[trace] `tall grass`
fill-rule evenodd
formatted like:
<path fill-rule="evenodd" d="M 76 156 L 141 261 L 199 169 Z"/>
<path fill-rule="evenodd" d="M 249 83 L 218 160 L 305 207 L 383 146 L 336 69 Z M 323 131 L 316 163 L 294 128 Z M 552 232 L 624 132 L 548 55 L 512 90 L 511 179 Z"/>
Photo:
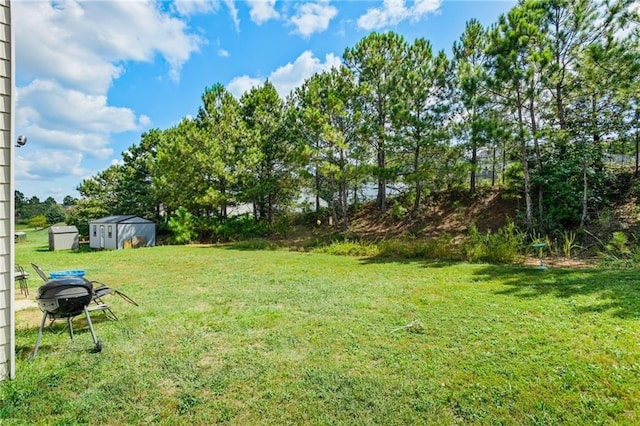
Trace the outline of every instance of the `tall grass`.
<path fill-rule="evenodd" d="M 493 233 L 490 229 L 483 235 L 474 224 L 469 228 L 469 237 L 463 248 L 466 260 L 473 262 L 508 263 L 513 263 L 521 258 L 521 254 L 524 248 L 524 236 L 518 230 L 513 222 L 510 222 L 506 225 Z"/>
<path fill-rule="evenodd" d="M 139 308 L 112 296 L 108 301 L 121 320 L 115 322 L 94 314 L 94 327 L 104 346 L 102 353 L 91 354 L 92 340 L 82 320 L 76 319 L 76 339 L 72 343 L 65 333 L 46 332 L 38 355 L 32 363 L 26 359 L 34 344 L 41 314 L 37 309 L 17 312 L 17 378 L 0 384 L 0 423 L 5 424 L 353 424 L 640 424 L 639 340 L 640 300 L 637 270 L 553 269 L 543 272 L 533 268 L 460 263 L 455 264 L 383 257 L 353 257 L 229 246 L 170 246 L 119 251 L 85 252 L 48 252 L 45 231 L 16 246 L 18 263 L 36 262 L 49 271 L 57 269 L 85 269 L 89 278 L 106 282 L 137 300 Z"/>

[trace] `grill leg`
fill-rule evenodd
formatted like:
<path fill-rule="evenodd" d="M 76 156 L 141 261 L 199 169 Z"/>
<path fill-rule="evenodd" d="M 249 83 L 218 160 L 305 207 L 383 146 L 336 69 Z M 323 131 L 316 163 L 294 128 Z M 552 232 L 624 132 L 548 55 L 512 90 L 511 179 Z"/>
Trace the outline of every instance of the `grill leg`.
<path fill-rule="evenodd" d="M 48 316 L 47 312 L 43 312 L 43 315 L 37 338 L 34 349 L 30 355 L 29 358 L 30 361 L 34 359 L 37 353 L 41 340 L 47 316 Z"/>
<path fill-rule="evenodd" d="M 98 340 L 94 330 L 92 324 L 89 312 L 86 305 L 84 309 L 84 310 L 84 311 L 87 321 L 93 340 L 93 341 L 96 346 L 96 352 L 100 352 L 102 348 L 101 342 Z"/>
<path fill-rule="evenodd" d="M 74 335 L 72 322 L 72 318 L 70 317 L 67 318 L 67 322 L 70 338 L 72 340 L 74 339 Z"/>

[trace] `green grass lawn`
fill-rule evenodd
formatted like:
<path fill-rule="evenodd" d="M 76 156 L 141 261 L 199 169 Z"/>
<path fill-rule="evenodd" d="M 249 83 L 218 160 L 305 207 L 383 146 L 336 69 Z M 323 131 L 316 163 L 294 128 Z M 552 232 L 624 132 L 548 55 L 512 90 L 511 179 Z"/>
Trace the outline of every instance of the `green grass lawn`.
<path fill-rule="evenodd" d="M 91 317 L 104 351 L 93 354 L 91 337 L 81 318 L 75 320 L 76 339 L 72 343 L 65 333 L 46 332 L 38 356 L 31 363 L 27 359 L 35 341 L 41 315 L 38 309 L 17 312 L 17 378 L 0 384 L 0 423 L 62 424 L 210 424 L 221 421 L 236 424 L 449 424 L 453 423 L 510 424 L 640 424 L 640 275 L 637 270 L 555 269 L 540 271 L 535 268 L 356 258 L 285 251 L 253 251 L 235 247 L 170 246 L 120 251 L 86 252 L 47 252 L 46 231 L 30 232 L 28 241 L 17 245 L 16 261 L 26 266 L 35 261 L 46 270 L 86 269 L 88 278 L 106 282 L 128 294 L 140 304 L 138 308 L 109 295 L 109 301 L 121 320 L 112 322 L 97 313 Z M 40 283 L 35 277 L 29 283 L 33 294 Z"/>

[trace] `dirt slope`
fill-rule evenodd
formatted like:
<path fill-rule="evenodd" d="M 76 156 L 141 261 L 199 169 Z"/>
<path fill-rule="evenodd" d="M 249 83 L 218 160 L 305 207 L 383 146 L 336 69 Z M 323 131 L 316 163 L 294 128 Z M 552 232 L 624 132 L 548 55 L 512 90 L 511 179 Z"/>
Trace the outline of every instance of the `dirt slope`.
<path fill-rule="evenodd" d="M 518 206 L 518 200 L 500 190 L 487 190 L 472 196 L 465 192 L 452 192 L 440 194 L 437 199 L 429 200 L 426 206 L 417 215 L 413 216 L 409 212 L 399 215 L 392 214 L 380 215 L 373 204 L 364 205 L 352 216 L 349 232 L 363 238 L 372 239 L 389 238 L 406 236 L 421 237 L 431 237 L 444 233 L 455 235 L 466 234 L 468 227 L 474 224 L 482 231 L 489 229 L 494 230 L 504 226 L 508 220 L 516 217 Z"/>

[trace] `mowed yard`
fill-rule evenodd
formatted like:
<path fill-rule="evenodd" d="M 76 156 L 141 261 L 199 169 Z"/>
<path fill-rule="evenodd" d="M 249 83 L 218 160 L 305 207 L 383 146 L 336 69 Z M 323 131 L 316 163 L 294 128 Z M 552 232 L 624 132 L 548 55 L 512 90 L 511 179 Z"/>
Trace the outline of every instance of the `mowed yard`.
<path fill-rule="evenodd" d="M 242 246 L 171 246 L 119 251 L 87 252 L 47 252 L 46 231 L 30 232 L 27 242 L 17 244 L 16 260 L 34 275 L 29 263 L 36 262 L 46 270 L 86 269 L 88 278 L 105 282 L 133 297 L 141 306 L 134 307 L 118 297 L 107 296 L 120 321 L 110 321 L 97 312 L 91 317 L 104 351 L 92 354 L 93 342 L 83 320 L 75 319 L 76 341 L 71 342 L 66 333 L 46 332 L 38 355 L 32 363 L 26 360 L 34 345 L 42 313 L 36 308 L 17 312 L 17 378 L 0 383 L 0 424 L 40 423 L 45 424 L 209 424 L 220 422 L 235 424 L 446 424 L 459 423 L 540 424 L 640 424 L 640 275 L 637 270 L 553 269 L 542 271 L 529 267 L 343 257 L 324 254 L 250 249 Z M 32 298 L 42 281 L 34 277 L 29 281 Z"/>

